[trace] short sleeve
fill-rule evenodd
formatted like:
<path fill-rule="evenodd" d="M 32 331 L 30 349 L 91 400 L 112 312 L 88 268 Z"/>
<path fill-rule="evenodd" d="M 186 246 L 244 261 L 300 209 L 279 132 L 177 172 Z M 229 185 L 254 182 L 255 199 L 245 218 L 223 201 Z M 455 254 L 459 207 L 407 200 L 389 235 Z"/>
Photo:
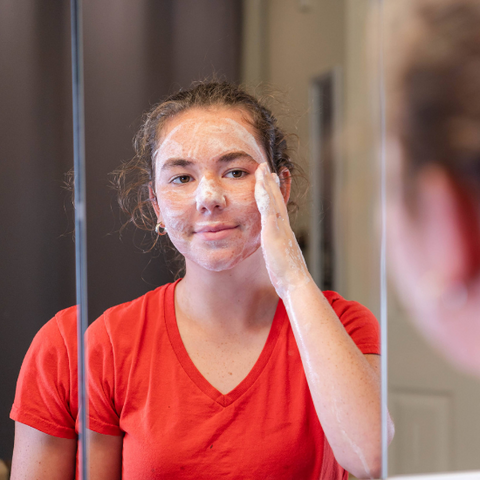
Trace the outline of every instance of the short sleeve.
<path fill-rule="evenodd" d="M 328 291 L 324 293 L 347 332 L 363 354 L 381 354 L 380 343 L 380 329 L 378 321 L 370 310 L 359 303 L 354 301 L 348 301 L 335 292 Z"/>
<path fill-rule="evenodd" d="M 9 418 L 32 427 L 47 434 L 58 437 L 72 439 L 76 438 L 75 426 L 76 412 L 72 412 L 71 403 L 72 391 L 77 391 L 72 384 L 72 373 L 70 369 L 69 350 L 58 326 L 57 319 L 53 318 L 42 327 L 33 340 L 24 359 L 17 383 L 14 402 Z M 72 322 L 76 321 L 73 315 Z"/>
<path fill-rule="evenodd" d="M 106 328 L 104 314 L 89 327 L 87 333 L 87 348 L 88 354 L 87 358 L 88 378 L 89 412 L 89 428 L 98 433 L 110 435 L 123 435 L 119 425 L 119 412 L 116 411 L 115 404 L 115 368 L 113 351 L 111 341 Z"/>

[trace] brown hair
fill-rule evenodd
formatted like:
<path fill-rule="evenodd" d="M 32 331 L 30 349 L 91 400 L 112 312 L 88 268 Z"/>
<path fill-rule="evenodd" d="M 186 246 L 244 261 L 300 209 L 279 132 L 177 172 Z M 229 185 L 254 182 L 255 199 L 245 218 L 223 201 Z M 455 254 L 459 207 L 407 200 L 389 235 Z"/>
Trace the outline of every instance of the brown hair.
<path fill-rule="evenodd" d="M 396 32 L 388 53 L 390 65 L 387 72 L 391 80 L 387 98 L 390 104 L 390 127 L 399 139 L 405 155 L 405 175 L 407 188 L 412 186 L 416 174 L 423 166 L 435 164 L 445 169 L 457 180 L 478 188 L 480 182 L 480 0 L 415 0 L 407 6 L 406 15 L 397 18 Z"/>
<path fill-rule="evenodd" d="M 257 139 L 264 148 L 270 168 L 278 174 L 282 168 L 287 168 L 291 175 L 297 168 L 291 159 L 287 142 L 288 137 L 278 125 L 275 116 L 262 102 L 239 87 L 229 82 L 196 82 L 191 89 L 178 92 L 168 97 L 145 114 L 142 125 L 134 140 L 135 157 L 113 173 L 115 186 L 118 192 L 120 206 L 128 218 L 126 225 L 132 223 L 139 228 L 153 233 L 157 221 L 149 194 L 149 186 L 153 186 L 155 171 L 153 157 L 161 137 L 162 128 L 169 119 L 189 109 L 196 108 L 223 107 L 239 108 L 250 115 L 252 124 L 257 134 Z M 154 235 L 153 247 L 157 243 L 158 235 Z M 289 207 L 296 207 L 295 202 L 289 202 Z"/>

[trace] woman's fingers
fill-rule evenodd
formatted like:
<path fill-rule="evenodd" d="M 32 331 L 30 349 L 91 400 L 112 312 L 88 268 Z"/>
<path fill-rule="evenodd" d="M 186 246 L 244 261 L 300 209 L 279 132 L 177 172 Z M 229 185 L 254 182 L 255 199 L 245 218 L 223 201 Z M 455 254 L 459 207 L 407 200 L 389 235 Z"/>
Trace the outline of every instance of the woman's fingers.
<path fill-rule="evenodd" d="M 270 198 L 272 199 L 273 209 L 275 215 L 277 219 L 277 223 L 280 223 L 286 227 L 289 227 L 289 223 L 288 212 L 286 207 L 284 198 L 281 191 L 279 187 L 279 183 L 278 177 L 275 173 L 271 174 L 264 169 L 265 173 L 264 176 L 264 180 L 265 188 L 269 194 Z"/>
<path fill-rule="evenodd" d="M 271 173 L 269 176 L 267 173 L 268 180 L 267 178 L 267 182 L 271 187 L 271 189 L 276 200 L 277 205 L 281 211 L 286 210 L 285 200 L 280 187 L 280 181 L 278 175 L 275 173 Z"/>
<path fill-rule="evenodd" d="M 257 169 L 255 173 L 256 180 L 255 189 L 255 197 L 257 204 L 257 206 L 262 216 L 262 220 L 270 215 L 274 215 L 274 199 L 271 194 L 267 189 L 266 186 L 264 168 L 265 170 L 264 164 L 261 164 Z"/>
<path fill-rule="evenodd" d="M 255 174 L 256 176 L 255 196 L 259 210 L 262 216 L 263 234 L 264 241 L 270 237 L 269 243 L 274 240 L 270 236 L 274 234 L 277 240 L 281 238 L 288 239 L 293 236 L 289 221 L 288 213 L 282 193 L 278 185 L 278 175 L 270 173 L 267 163 L 259 165 Z"/>

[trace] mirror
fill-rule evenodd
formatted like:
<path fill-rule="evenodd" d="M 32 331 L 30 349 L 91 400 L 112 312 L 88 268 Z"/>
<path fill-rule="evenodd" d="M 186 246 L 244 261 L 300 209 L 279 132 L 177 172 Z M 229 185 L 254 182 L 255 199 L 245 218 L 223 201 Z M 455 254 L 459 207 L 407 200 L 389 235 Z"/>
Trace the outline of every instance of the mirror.
<path fill-rule="evenodd" d="M 117 2 L 113 11 L 108 2 L 85 4 L 85 66 L 86 92 L 89 265 L 89 303 L 93 319 L 110 306 L 134 299 L 158 285 L 171 281 L 172 277 L 161 256 L 153 260 L 149 254 L 143 255 L 136 248 L 142 241 L 142 234 L 128 228 L 121 243 L 113 232 L 118 227 L 114 196 L 106 187 L 108 173 L 133 155 L 131 139 L 138 128 L 141 114 L 164 95 L 215 72 L 230 80 L 244 82 L 254 87 L 260 82 L 267 82 L 283 92 L 277 105 L 285 128 L 299 135 L 299 160 L 312 184 L 311 193 L 303 200 L 294 227 L 312 272 L 323 288 L 336 290 L 347 299 L 355 300 L 366 306 L 380 318 L 379 239 L 375 229 L 375 208 L 380 184 L 375 143 L 375 113 L 363 53 L 368 2 L 272 1 L 219 1 L 201 2 L 193 0 L 177 2 Z M 342 131 L 348 124 L 348 136 Z"/>
<path fill-rule="evenodd" d="M 72 168 L 72 139 L 70 38 L 68 2 L 61 2 L 50 8 L 30 0 L 0 3 L 0 62 L 3 70 L 0 76 L 2 173 L 0 177 L 0 190 L 2 211 L 1 246 L 1 278 L 0 365 L 2 381 L 0 391 L 0 459 L 8 463 L 12 457 L 14 425 L 9 416 L 12 407 L 17 379 L 24 356 L 36 332 L 60 310 L 75 304 L 75 263 L 72 236 L 74 221 L 71 193 L 64 188 L 64 174 Z"/>
<path fill-rule="evenodd" d="M 387 190 L 390 194 L 388 228 L 391 246 L 390 279 L 402 288 L 403 305 L 398 299 L 397 289 L 388 284 L 388 390 L 389 409 L 396 422 L 396 434 L 389 450 L 389 474 L 396 475 L 467 471 L 476 471 L 471 478 L 479 475 L 480 418 L 478 411 L 480 396 L 480 381 L 452 365 L 447 358 L 449 352 L 445 345 L 454 345 L 456 332 L 465 331 L 465 316 L 460 309 L 450 308 L 446 302 L 432 315 L 432 302 L 441 302 L 443 293 L 429 293 L 428 277 L 440 286 L 444 276 L 440 265 L 445 258 L 455 259 L 459 249 L 451 248 L 436 265 L 420 260 L 418 238 L 423 238 L 423 226 L 438 224 L 425 219 L 430 218 L 420 206 L 420 184 L 413 181 L 421 176 L 411 166 L 418 163 L 418 152 L 412 145 L 420 140 L 422 144 L 422 162 L 434 164 L 446 151 L 447 165 L 458 160 L 456 147 L 450 151 L 445 147 L 454 143 L 447 127 L 444 134 L 427 137 L 426 132 L 438 131 L 454 111 L 456 120 L 462 117 L 464 105 L 476 105 L 470 91 L 455 81 L 448 83 L 452 78 L 464 79 L 463 73 L 471 61 L 478 62 L 478 50 L 467 47 L 476 36 L 476 22 L 473 29 L 468 25 L 479 2 L 398 2 L 386 0 L 384 4 L 384 41 L 387 84 L 387 120 L 386 131 L 391 133 L 387 147 Z M 421 211 L 424 221 L 411 223 L 409 235 L 399 212 L 397 199 L 407 191 L 409 206 L 407 218 L 412 218 Z M 407 161 L 399 162 L 400 157 L 392 146 L 397 128 L 403 134 L 399 142 L 410 152 Z M 419 285 L 415 290 L 422 293 L 422 312 L 420 316 L 418 298 L 406 284 L 407 277 L 410 285 Z M 443 235 L 437 235 L 428 242 L 429 249 L 437 251 Z M 408 249 L 411 265 L 403 270 L 398 265 Z M 439 332 L 449 327 L 449 338 L 441 349 Z M 465 349 L 465 338 L 473 338 L 471 330 L 455 345 L 459 352 Z M 410 166 L 409 175 L 401 176 L 399 164 Z M 462 51 L 477 53 L 468 55 L 464 61 L 455 63 Z M 467 106 L 468 116 L 474 117 L 476 110 Z M 412 272 L 423 272 L 413 281 Z M 449 107 L 439 107 L 444 98 Z M 455 94 L 459 90 L 465 91 L 465 97 Z M 448 209 L 443 209 L 441 217 L 446 218 Z M 400 177 L 407 188 L 400 189 Z M 465 135 L 466 129 L 462 128 L 458 133 Z M 416 7 L 410 13 L 408 4 Z M 436 120 L 427 122 L 426 115 Z M 398 237 L 404 240 L 399 248 Z M 402 112 L 402 118 L 393 114 Z M 468 84 L 472 75 L 467 74 Z M 410 128 L 416 120 L 416 128 Z M 471 224 L 476 224 L 472 215 Z M 479 317 L 474 313 L 472 319 Z"/>

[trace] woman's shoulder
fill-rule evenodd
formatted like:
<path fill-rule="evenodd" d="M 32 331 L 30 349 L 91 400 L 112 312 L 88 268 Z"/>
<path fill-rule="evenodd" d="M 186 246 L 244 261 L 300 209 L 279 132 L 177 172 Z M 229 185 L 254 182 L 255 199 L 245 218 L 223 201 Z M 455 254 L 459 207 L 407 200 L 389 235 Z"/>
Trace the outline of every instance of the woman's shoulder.
<path fill-rule="evenodd" d="M 175 284 L 167 284 L 149 292 L 136 299 L 110 308 L 89 326 L 86 339 L 87 349 L 87 359 L 90 373 L 89 378 L 92 395 L 98 395 L 101 390 L 107 390 L 112 397 L 117 395 L 115 401 L 119 406 L 124 403 L 125 385 L 129 384 L 131 375 L 135 376 L 137 371 L 144 371 L 154 360 L 158 360 L 159 352 L 166 351 L 163 347 L 169 344 L 169 338 L 166 328 L 165 318 L 172 310 Z M 169 305 L 166 310 L 165 303 Z"/>
<path fill-rule="evenodd" d="M 349 335 L 364 354 L 380 354 L 380 331 L 379 324 L 375 316 L 367 307 L 356 301 L 347 300 L 338 293 L 333 291 L 324 291 L 323 294 L 327 299 Z"/>
<path fill-rule="evenodd" d="M 59 332 L 63 339 L 70 344 L 73 340 L 75 347 L 77 343 L 77 313 L 78 309 L 76 305 L 75 305 L 68 308 L 61 310 L 47 323 L 52 324 L 52 328 L 56 328 Z"/>
<path fill-rule="evenodd" d="M 148 321 L 163 317 L 165 308 L 166 296 L 167 293 L 172 294 L 176 283 L 169 283 L 150 291 L 135 299 L 112 307 L 107 310 L 89 326 L 88 331 L 89 338 L 106 335 L 111 338 L 119 334 L 124 338 L 137 331 L 143 329 Z"/>
<path fill-rule="evenodd" d="M 356 301 L 346 299 L 336 291 L 327 290 L 322 292 L 325 297 L 329 302 L 332 307 L 340 318 L 346 316 L 349 318 L 368 318 L 376 320 L 376 319 L 372 312 L 366 307 L 360 303 Z"/>
<path fill-rule="evenodd" d="M 64 347 L 68 350 L 76 349 L 77 332 L 76 329 L 76 322 L 77 306 L 71 306 L 56 313 L 54 317 L 44 324 L 36 334 L 29 349 L 33 349 L 37 346 L 44 350 L 46 346 L 58 345 L 60 347 Z"/>

